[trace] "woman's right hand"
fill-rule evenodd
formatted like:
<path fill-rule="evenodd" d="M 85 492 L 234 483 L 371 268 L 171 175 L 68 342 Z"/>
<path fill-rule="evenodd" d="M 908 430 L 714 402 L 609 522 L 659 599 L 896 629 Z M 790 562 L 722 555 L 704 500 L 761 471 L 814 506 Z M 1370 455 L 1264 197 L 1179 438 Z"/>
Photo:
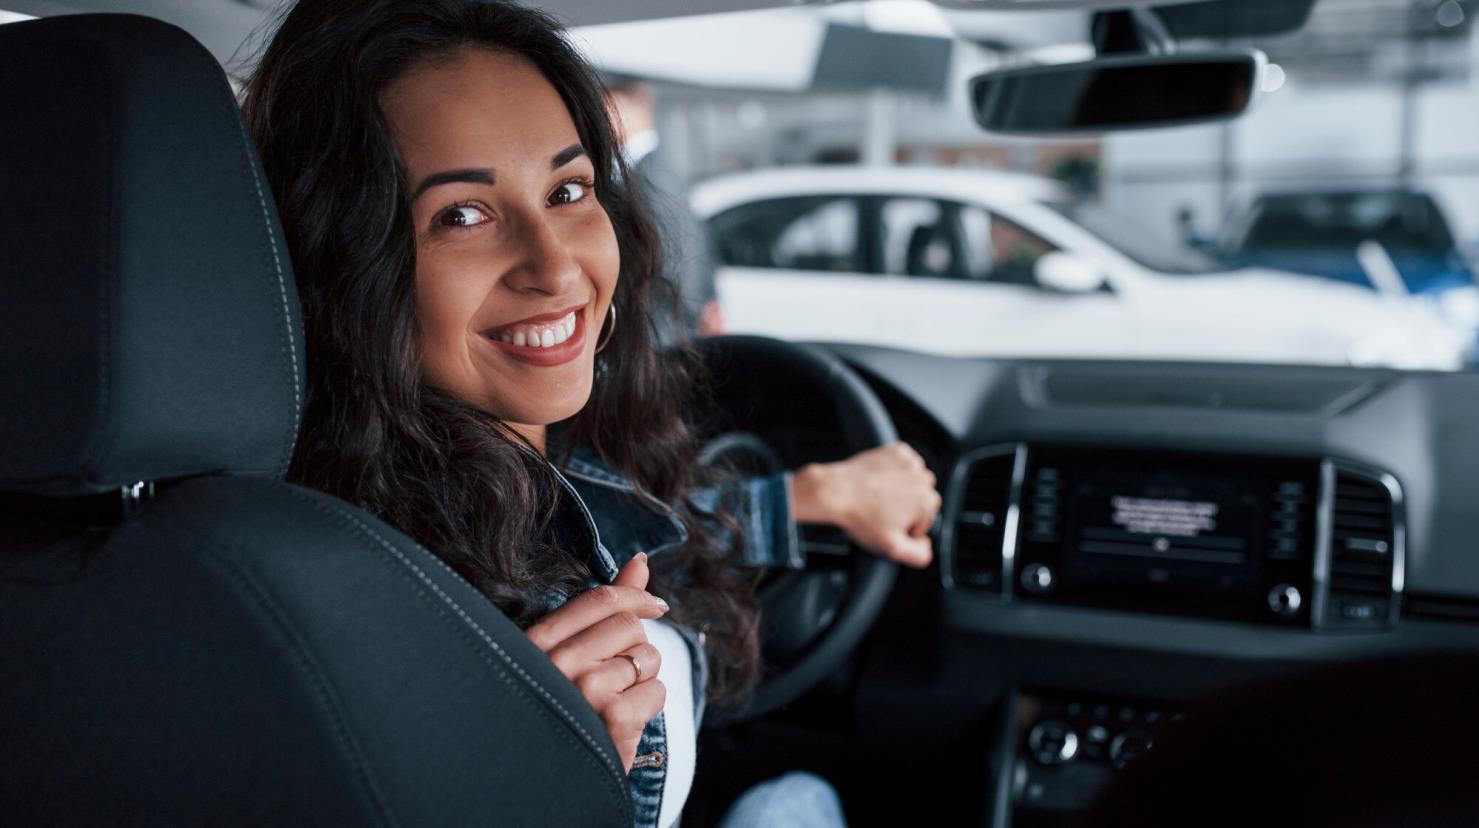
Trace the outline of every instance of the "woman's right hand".
<path fill-rule="evenodd" d="M 644 728 L 664 707 L 666 690 L 657 678 L 661 658 L 658 649 L 648 642 L 640 620 L 658 618 L 669 609 L 665 602 L 645 591 L 649 573 L 645 554 L 640 554 L 623 567 L 612 585 L 598 587 L 580 594 L 530 627 L 525 633 L 578 689 L 601 718 L 617 748 L 624 769 L 629 772 Z"/>

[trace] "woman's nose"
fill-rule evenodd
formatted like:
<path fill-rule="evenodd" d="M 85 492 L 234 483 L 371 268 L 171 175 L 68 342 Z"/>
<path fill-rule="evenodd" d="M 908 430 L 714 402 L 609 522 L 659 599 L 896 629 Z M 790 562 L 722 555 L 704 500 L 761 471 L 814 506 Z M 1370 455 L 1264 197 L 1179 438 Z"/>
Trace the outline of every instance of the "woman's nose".
<path fill-rule="evenodd" d="M 505 277 L 506 284 L 513 289 L 524 292 L 538 292 L 554 296 L 570 292 L 578 283 L 580 270 L 570 239 L 564 237 L 541 212 L 534 212 L 520 221 L 515 235 L 520 252 L 517 263 Z"/>

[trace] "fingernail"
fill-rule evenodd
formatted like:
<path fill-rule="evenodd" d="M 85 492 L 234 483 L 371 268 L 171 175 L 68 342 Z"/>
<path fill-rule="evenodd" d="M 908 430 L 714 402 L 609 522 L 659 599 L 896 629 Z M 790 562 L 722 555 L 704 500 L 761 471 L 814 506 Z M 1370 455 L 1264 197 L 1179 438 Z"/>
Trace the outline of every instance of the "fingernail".
<path fill-rule="evenodd" d="M 647 560 L 647 553 L 643 552 L 639 552 L 634 556 L 633 560 L 640 560 L 645 564 Z"/>
<path fill-rule="evenodd" d="M 667 602 L 659 596 L 653 595 L 652 599 L 661 610 L 662 612 L 667 613 L 670 608 Z"/>

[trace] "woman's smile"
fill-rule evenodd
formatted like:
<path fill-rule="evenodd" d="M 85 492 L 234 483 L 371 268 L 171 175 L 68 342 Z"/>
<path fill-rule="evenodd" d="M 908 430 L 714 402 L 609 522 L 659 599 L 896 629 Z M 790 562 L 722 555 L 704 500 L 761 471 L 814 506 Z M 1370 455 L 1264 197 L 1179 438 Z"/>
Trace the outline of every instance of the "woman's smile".
<path fill-rule="evenodd" d="M 585 319 L 587 304 L 572 309 L 539 315 L 481 332 L 481 336 L 487 344 L 501 353 L 526 363 L 539 366 L 551 366 L 564 364 L 578 357 L 584 349 L 587 326 Z"/>

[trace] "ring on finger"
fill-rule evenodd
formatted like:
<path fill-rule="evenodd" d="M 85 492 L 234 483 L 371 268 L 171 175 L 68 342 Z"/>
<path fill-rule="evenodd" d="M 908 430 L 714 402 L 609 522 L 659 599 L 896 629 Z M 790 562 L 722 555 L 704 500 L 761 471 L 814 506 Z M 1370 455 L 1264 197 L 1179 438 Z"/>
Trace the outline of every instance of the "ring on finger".
<path fill-rule="evenodd" d="M 643 680 L 644 674 L 643 668 L 641 663 L 636 656 L 629 653 L 619 653 L 618 656 L 625 658 L 631 662 L 635 672 L 635 678 L 630 686 L 634 686 Z"/>

